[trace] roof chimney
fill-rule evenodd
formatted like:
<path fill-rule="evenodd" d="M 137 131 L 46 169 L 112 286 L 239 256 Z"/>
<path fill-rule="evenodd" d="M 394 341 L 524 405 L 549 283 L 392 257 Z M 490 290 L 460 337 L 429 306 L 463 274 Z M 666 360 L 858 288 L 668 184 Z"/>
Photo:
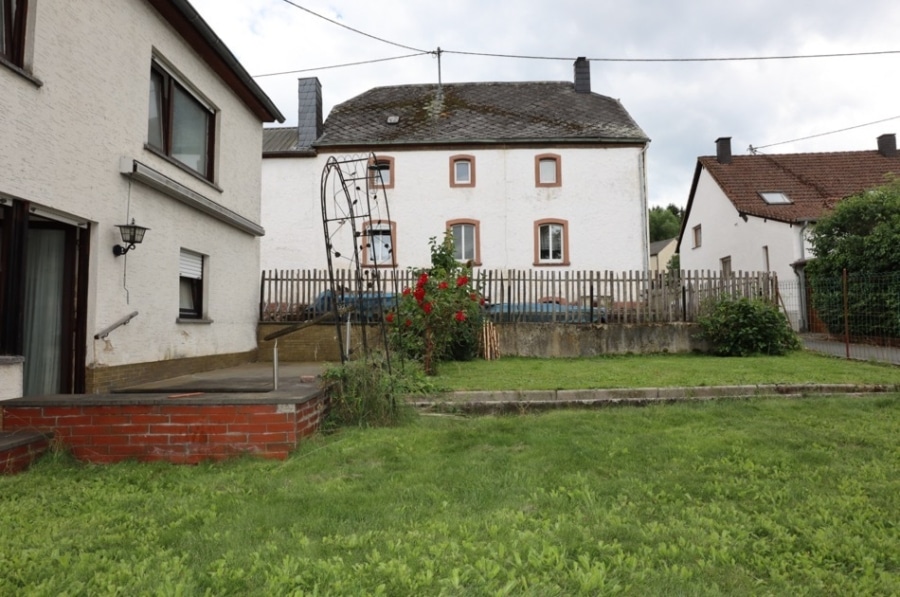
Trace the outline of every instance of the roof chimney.
<path fill-rule="evenodd" d="M 298 148 L 309 148 L 323 134 L 323 115 L 321 82 L 315 77 L 298 79 Z"/>
<path fill-rule="evenodd" d="M 577 93 L 591 93 L 590 70 L 590 62 L 584 57 L 578 57 L 574 63 L 574 88 Z"/>
<path fill-rule="evenodd" d="M 891 133 L 892 134 L 883 134 L 877 138 L 878 150 L 881 155 L 885 157 L 897 157 L 897 147 L 895 134 Z"/>
<path fill-rule="evenodd" d="M 717 154 L 717 161 L 722 164 L 729 164 L 732 162 L 731 141 L 731 137 L 721 137 L 716 140 Z"/>

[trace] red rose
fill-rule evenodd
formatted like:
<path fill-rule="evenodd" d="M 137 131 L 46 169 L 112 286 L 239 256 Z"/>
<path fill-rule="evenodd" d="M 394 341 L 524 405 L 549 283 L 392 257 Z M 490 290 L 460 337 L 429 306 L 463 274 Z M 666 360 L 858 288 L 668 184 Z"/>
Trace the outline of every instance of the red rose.
<path fill-rule="evenodd" d="M 446 281 L 443 281 L 439 283 L 438 288 L 439 289 L 443 290 L 448 288 L 448 285 Z"/>
<path fill-rule="evenodd" d="M 421 288 L 423 286 L 427 283 L 428 279 L 428 274 L 426 273 L 422 273 L 424 274 L 421 274 L 417 282 L 417 286 Z"/>
<path fill-rule="evenodd" d="M 404 296 L 408 296 L 412 292 L 411 288 L 408 287 L 404 289 L 402 293 Z"/>
<path fill-rule="evenodd" d="M 425 294 L 425 289 L 421 287 L 420 287 L 415 290 L 414 295 L 415 299 L 420 303 L 424 300 Z"/>
<path fill-rule="evenodd" d="M 393 323 L 394 319 L 394 314 L 391 312 L 389 312 L 386 316 L 386 321 L 389 323 Z"/>
<path fill-rule="evenodd" d="M 480 301 L 480 305 L 483 306 L 484 306 L 486 302 L 484 298 L 481 298 Z"/>
<path fill-rule="evenodd" d="M 455 317 L 456 321 L 461 322 L 465 321 L 466 317 L 465 313 L 462 311 L 457 311 L 455 315 Z"/>
<path fill-rule="evenodd" d="M 431 302 L 427 302 L 422 305 L 423 310 L 426 314 L 430 314 L 433 308 L 433 304 Z"/>
<path fill-rule="evenodd" d="M 410 327 L 412 325 L 412 321 L 410 319 L 406 319 L 405 321 L 405 325 L 408 327 Z"/>
<path fill-rule="evenodd" d="M 470 293 L 469 298 L 473 301 L 479 300 L 478 299 L 478 297 L 476 293 Z"/>
<path fill-rule="evenodd" d="M 463 275 L 458 277 L 456 283 L 457 287 L 463 286 L 464 285 L 468 283 L 468 279 L 467 276 Z"/>

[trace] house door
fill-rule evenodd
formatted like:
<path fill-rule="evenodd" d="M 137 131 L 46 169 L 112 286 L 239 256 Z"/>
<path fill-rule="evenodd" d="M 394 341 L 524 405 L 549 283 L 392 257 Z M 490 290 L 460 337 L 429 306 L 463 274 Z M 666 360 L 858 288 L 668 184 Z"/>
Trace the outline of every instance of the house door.
<path fill-rule="evenodd" d="M 0 239 L 0 262 L 5 265 L 0 271 L 0 300 L 3 304 L 4 316 L 0 320 L 0 350 L 5 354 L 25 356 L 23 376 L 24 395 L 35 395 L 80 392 L 84 391 L 84 368 L 86 349 L 85 314 L 86 310 L 88 229 L 41 215 L 26 202 L 14 201 L 11 209 L 4 212 L 3 235 Z"/>

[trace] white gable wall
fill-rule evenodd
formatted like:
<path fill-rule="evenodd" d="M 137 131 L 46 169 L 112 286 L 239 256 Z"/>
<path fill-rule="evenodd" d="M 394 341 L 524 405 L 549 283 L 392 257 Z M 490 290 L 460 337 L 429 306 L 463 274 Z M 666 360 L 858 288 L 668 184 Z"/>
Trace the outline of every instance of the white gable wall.
<path fill-rule="evenodd" d="M 769 269 L 777 274 L 779 281 L 796 281 L 796 275 L 790 265 L 802 257 L 799 242 L 800 228 L 784 223 L 748 216 L 746 223 L 740 216 L 734 206 L 707 171 L 703 170 L 700 175 L 680 248 L 680 262 L 683 270 L 720 270 L 722 258 L 731 256 L 732 271 L 766 271 L 764 247 L 768 247 Z M 700 247 L 693 247 L 693 228 L 701 224 L 702 240 Z"/>
<path fill-rule="evenodd" d="M 416 150 L 375 152 L 394 159 L 394 188 L 386 190 L 392 219 L 397 225 L 397 256 L 400 268 L 428 266 L 430 261 L 429 237 L 441 237 L 449 220 L 468 219 L 480 221 L 481 258 L 483 268 L 525 269 L 534 267 L 534 221 L 548 218 L 568 220 L 570 269 L 644 270 L 648 265 L 648 253 L 642 148 L 629 147 L 589 148 L 565 148 Z M 268 234 L 263 240 L 262 267 L 266 269 L 322 268 L 326 266 L 318 184 L 328 154 L 321 153 L 317 158 L 265 159 L 263 166 L 263 222 Z M 535 187 L 535 155 L 554 153 L 561 157 L 561 187 Z M 450 157 L 462 154 L 475 156 L 475 187 L 450 187 Z M 551 271 L 562 266 L 540 266 Z"/>

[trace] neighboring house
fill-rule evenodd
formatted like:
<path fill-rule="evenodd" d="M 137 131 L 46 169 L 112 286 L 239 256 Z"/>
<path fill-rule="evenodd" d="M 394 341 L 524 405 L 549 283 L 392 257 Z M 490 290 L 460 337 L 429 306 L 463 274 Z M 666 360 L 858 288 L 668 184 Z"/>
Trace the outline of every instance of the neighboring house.
<path fill-rule="evenodd" d="M 812 257 L 807 237 L 808 227 L 841 200 L 866 189 L 884 184 L 889 174 L 900 174 L 900 162 L 894 133 L 878 137 L 877 150 L 836 152 L 732 156 L 730 138 L 717 139 L 717 155 L 698 158 L 679 240 L 680 265 L 683 270 L 715 270 L 728 274 L 739 271 L 763 271 L 776 273 L 780 283 L 803 283 L 802 270 L 805 261 Z M 791 314 L 795 327 L 804 328 L 801 308 Z"/>
<path fill-rule="evenodd" d="M 335 107 L 323 125 L 321 90 L 317 79 L 301 79 L 299 128 L 266 128 L 263 161 L 263 223 L 267 231 L 262 248 L 263 269 L 325 268 L 326 262 L 320 204 L 321 172 L 330 157 L 375 155 L 372 171 L 377 171 L 376 191 L 385 190 L 390 211 L 362 224 L 366 238 L 378 236 L 377 250 L 362 250 L 364 266 L 422 267 L 430 263 L 429 240 L 451 230 L 456 241 L 457 258 L 485 268 L 515 269 L 644 270 L 648 267 L 646 164 L 647 137 L 618 100 L 590 92 L 590 62 L 580 58 L 574 63 L 575 82 L 465 83 L 391 86 L 372 89 Z M 337 266 L 348 267 L 350 262 L 340 259 Z"/>
<path fill-rule="evenodd" d="M 186 0 L 121 0 L 102 2 L 55 2 L 43 0 L 0 0 L 0 237 L 0 353 L 7 363 L 24 360 L 24 375 L 4 373 L 0 379 L 21 379 L 25 394 L 82 393 L 224 365 L 251 357 L 255 353 L 259 259 L 262 122 L 283 121 L 283 116 Z M 148 229 L 142 243 L 122 256 L 118 226 L 133 222 Z"/>
<path fill-rule="evenodd" d="M 649 248 L 650 258 L 649 271 L 654 274 L 665 272 L 672 257 L 676 254 L 676 250 L 678 243 L 678 238 L 671 238 L 650 243 Z"/>

